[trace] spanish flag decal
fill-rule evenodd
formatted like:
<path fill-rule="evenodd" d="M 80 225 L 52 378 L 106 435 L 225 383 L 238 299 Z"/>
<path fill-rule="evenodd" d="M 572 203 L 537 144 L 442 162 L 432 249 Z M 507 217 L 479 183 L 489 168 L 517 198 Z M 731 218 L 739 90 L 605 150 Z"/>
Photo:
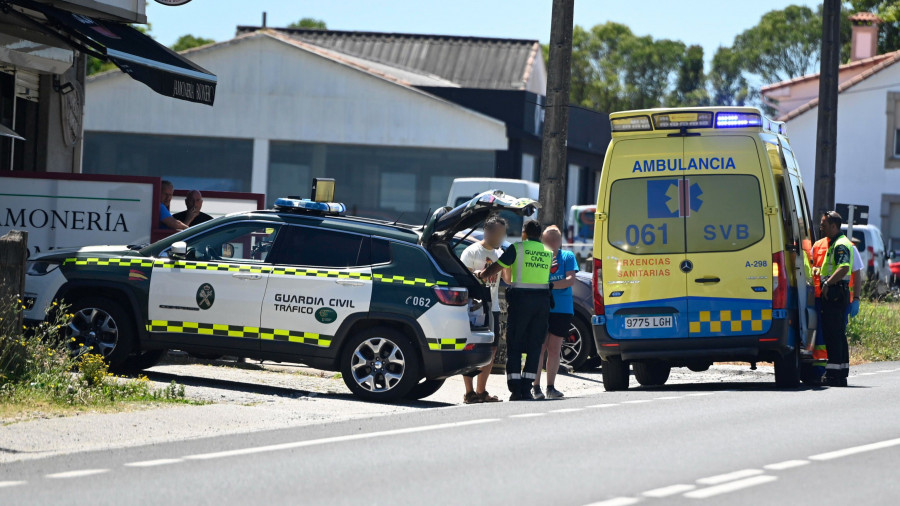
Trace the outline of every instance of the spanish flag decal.
<path fill-rule="evenodd" d="M 135 269 L 129 269 L 129 281 L 145 281 L 149 279 L 142 271 Z"/>

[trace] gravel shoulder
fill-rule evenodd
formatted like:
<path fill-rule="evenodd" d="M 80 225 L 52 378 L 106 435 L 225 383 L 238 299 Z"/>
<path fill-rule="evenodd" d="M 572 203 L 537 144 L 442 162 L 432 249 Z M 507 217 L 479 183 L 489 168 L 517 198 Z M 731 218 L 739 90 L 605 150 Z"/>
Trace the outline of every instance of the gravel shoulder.
<path fill-rule="evenodd" d="M 396 415 L 426 409 L 465 409 L 462 400 L 464 389 L 461 376 L 449 379 L 437 393 L 422 401 L 388 405 L 364 402 L 355 398 L 337 374 L 299 365 L 226 361 L 206 362 L 174 357 L 164 364 L 148 370 L 146 374 L 160 389 L 173 380 L 186 386 L 186 398 L 203 404 L 129 405 L 125 411 L 113 413 L 89 412 L 68 416 L 8 422 L 0 426 L 0 463 L 71 453 L 135 446 L 325 423 L 378 416 Z M 773 382 L 771 368 L 761 366 L 753 372 L 748 366 L 718 365 L 703 373 L 690 372 L 685 369 L 674 369 L 668 384 L 691 383 Z M 603 388 L 601 374 L 597 370 L 557 376 L 556 386 L 569 397 L 582 397 L 602 394 Z M 503 374 L 493 374 L 487 389 L 505 400 L 506 390 Z"/>

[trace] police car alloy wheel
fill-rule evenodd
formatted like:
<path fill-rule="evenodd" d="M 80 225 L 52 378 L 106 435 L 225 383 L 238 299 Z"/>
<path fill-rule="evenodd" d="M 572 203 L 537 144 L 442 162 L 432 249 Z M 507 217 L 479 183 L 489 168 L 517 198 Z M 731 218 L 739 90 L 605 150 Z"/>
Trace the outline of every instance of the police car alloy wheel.
<path fill-rule="evenodd" d="M 355 335 L 345 345 L 342 360 L 342 378 L 353 393 L 366 399 L 378 401 L 391 401 L 406 396 L 420 380 L 420 359 L 415 349 L 405 335 L 393 329 L 384 327 L 376 327 Z"/>
<path fill-rule="evenodd" d="M 85 348 L 104 357 L 112 370 L 120 370 L 131 352 L 134 332 L 134 326 L 131 317 L 118 304 L 109 299 L 92 297 L 76 301 L 69 310 L 73 315 L 67 324 L 66 333 L 67 345 L 74 354 L 83 353 Z"/>

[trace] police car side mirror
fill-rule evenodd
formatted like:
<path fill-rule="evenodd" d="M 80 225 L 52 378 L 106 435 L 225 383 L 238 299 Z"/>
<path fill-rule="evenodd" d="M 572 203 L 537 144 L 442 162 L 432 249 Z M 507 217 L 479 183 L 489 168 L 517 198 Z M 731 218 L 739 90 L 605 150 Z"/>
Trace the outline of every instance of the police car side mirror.
<path fill-rule="evenodd" d="M 179 241 L 172 244 L 170 251 L 172 257 L 177 258 L 184 258 L 187 253 L 187 244 L 183 241 Z"/>

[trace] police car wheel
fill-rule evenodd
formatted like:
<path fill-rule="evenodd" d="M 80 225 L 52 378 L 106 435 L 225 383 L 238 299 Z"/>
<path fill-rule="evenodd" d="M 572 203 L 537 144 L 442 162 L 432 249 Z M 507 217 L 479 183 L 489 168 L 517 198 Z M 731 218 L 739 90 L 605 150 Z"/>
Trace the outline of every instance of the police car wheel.
<path fill-rule="evenodd" d="M 634 362 L 633 367 L 636 380 L 643 386 L 663 386 L 668 379 L 671 371 L 671 366 L 663 362 L 652 361 L 654 362 Z"/>
<path fill-rule="evenodd" d="M 426 398 L 434 394 L 441 388 L 445 381 L 444 379 L 436 380 L 432 380 L 424 379 L 412 388 L 409 393 L 404 396 L 404 398 L 412 400 L 418 400 Z"/>
<path fill-rule="evenodd" d="M 627 390 L 629 386 L 630 375 L 629 364 L 621 359 L 619 356 L 610 356 L 602 361 L 601 370 L 605 391 L 614 391 Z"/>
<path fill-rule="evenodd" d="M 115 302 L 104 297 L 88 297 L 74 301 L 69 311 L 73 316 L 68 322 L 66 331 L 67 345 L 73 354 L 83 353 L 84 348 L 89 348 L 90 352 L 103 356 L 109 365 L 110 370 L 118 371 L 122 369 L 131 352 L 135 335 L 135 327 L 131 315 Z"/>
<path fill-rule="evenodd" d="M 353 393 L 363 399 L 381 402 L 389 402 L 402 398 L 411 392 L 420 379 L 420 367 L 418 354 L 407 336 L 396 330 L 385 327 L 377 327 L 362 331 L 351 337 L 343 348 L 341 364 L 342 378 Z"/>

